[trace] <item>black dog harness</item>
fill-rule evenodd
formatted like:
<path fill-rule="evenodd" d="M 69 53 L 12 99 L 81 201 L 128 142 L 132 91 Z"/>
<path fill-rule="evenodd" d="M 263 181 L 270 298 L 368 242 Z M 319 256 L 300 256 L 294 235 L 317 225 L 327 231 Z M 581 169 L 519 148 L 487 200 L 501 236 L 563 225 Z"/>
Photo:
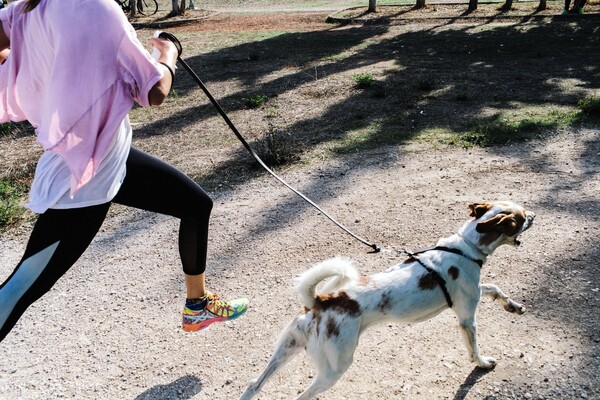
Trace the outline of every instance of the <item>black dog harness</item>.
<path fill-rule="evenodd" d="M 453 304 L 449 293 L 446 286 L 446 281 L 442 278 L 440 274 L 432 268 L 428 266 L 421 260 L 416 255 L 435 250 L 449 252 L 458 255 L 471 261 L 477 264 L 481 269 L 484 261 L 472 258 L 466 255 L 461 251 L 457 249 L 441 246 L 435 246 L 437 247 L 423 249 L 416 252 L 412 252 L 406 251 L 405 252 L 410 258 L 418 262 L 421 266 L 425 268 L 434 280 L 435 280 L 442 290 L 449 308 L 452 308 Z"/>

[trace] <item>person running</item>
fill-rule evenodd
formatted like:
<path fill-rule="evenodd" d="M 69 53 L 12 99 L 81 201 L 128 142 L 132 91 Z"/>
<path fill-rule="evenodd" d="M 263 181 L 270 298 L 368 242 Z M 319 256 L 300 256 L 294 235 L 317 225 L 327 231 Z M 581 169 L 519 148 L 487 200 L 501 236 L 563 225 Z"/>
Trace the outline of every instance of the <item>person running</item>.
<path fill-rule="evenodd" d="M 167 96 L 173 83 L 177 49 L 171 41 L 153 38 L 151 43 L 161 53 L 156 61 L 139 41 L 134 30 L 117 4 L 111 0 L 16 0 L 0 11 L 0 123 L 28 120 L 35 129 L 37 139 L 44 151 L 38 162 L 29 195 L 27 207 L 38 214 L 23 256 L 13 272 L 0 287 L 0 342 L 4 339 L 28 307 L 47 292 L 84 252 L 100 228 L 112 202 L 180 218 L 179 249 L 185 281 L 187 299 L 182 311 L 182 326 L 185 331 L 198 331 L 215 322 L 236 319 L 248 309 L 248 300 L 243 298 L 227 302 L 206 290 L 205 281 L 209 220 L 213 204 L 206 192 L 190 178 L 173 167 L 131 146 L 133 132 L 127 116 L 135 101 L 143 107 L 160 105 Z"/>

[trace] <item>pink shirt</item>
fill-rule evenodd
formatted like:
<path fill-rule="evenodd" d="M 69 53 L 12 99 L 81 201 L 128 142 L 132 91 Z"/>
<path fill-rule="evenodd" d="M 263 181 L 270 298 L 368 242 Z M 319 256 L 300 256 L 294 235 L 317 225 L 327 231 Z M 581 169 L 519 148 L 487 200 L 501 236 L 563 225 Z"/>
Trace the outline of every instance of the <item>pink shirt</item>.
<path fill-rule="evenodd" d="M 139 41 L 134 30 L 114 0 L 42 0 L 33 11 L 23 14 L 24 1 L 18 0 L 0 11 L 0 22 L 11 44 L 9 59 L 0 68 L 0 122 L 28 120 L 36 129 L 37 138 L 44 148 L 60 156 L 64 161 L 72 175 L 71 194 L 90 181 L 109 148 L 115 134 L 135 101 L 142 106 L 148 106 L 148 92 L 162 76 L 162 70 Z"/>

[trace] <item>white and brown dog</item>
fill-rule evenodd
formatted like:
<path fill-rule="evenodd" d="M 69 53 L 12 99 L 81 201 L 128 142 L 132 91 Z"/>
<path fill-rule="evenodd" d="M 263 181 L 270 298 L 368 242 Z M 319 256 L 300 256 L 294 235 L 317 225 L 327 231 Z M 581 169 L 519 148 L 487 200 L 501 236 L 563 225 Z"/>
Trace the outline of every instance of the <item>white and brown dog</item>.
<path fill-rule="evenodd" d="M 349 368 L 361 333 L 371 325 L 387 321 L 418 322 L 430 319 L 449 307 L 456 313 L 471 361 L 485 369 L 495 367 L 495 359 L 480 355 L 477 342 L 475 312 L 482 295 L 499 301 L 507 312 L 522 314 L 525 308 L 512 300 L 495 285 L 480 283 L 480 269 L 490 255 L 502 244 L 519 245 L 518 236 L 531 226 L 535 215 L 511 201 L 469 204 L 471 219 L 464 224 L 456 234 L 439 240 L 435 247 L 410 254 L 407 260 L 375 275 L 361 277 L 350 261 L 339 256 L 316 265 L 298 278 L 296 287 L 302 298 L 305 309 L 283 330 L 274 353 L 261 375 L 250 383 L 240 399 L 247 400 L 253 397 L 273 374 L 303 348 L 316 363 L 318 372 L 314 381 L 297 399 L 310 399 L 333 386 Z M 316 288 L 321 281 L 333 278 L 318 294 Z"/>

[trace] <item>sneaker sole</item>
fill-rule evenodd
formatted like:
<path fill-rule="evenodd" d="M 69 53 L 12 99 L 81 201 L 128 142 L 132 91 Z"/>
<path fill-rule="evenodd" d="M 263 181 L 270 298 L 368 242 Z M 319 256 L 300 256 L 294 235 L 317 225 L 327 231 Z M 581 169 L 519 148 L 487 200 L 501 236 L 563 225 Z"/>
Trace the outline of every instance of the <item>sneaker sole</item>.
<path fill-rule="evenodd" d="M 182 327 L 185 332 L 195 332 L 203 330 L 207 328 L 212 324 L 218 322 L 222 322 L 234 320 L 238 318 L 246 312 L 248 308 L 246 308 L 237 314 L 229 318 L 225 317 L 218 317 L 207 320 L 197 324 L 183 324 Z"/>

